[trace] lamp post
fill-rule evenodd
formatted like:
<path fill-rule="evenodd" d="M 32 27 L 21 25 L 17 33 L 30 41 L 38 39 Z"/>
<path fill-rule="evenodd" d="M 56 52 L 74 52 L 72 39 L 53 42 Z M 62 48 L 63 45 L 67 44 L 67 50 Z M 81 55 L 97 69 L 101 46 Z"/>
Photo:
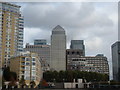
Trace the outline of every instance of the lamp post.
<path fill-rule="evenodd" d="M 63 77 L 63 89 L 64 87 L 64 81 L 65 79 Z"/>

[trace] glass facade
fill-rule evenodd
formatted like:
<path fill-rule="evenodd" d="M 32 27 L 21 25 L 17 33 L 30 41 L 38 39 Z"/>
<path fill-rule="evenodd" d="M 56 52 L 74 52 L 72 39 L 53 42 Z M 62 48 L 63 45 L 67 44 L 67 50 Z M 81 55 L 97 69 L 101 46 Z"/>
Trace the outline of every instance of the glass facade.
<path fill-rule="evenodd" d="M 113 74 L 113 80 L 118 81 L 120 81 L 120 42 L 119 41 L 115 43 L 112 45 L 112 60 Z"/>

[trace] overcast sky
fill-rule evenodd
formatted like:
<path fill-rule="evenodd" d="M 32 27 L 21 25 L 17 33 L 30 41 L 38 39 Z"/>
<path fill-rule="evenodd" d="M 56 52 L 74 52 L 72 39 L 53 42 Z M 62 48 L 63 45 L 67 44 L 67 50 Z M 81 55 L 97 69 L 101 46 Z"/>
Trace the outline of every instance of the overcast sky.
<path fill-rule="evenodd" d="M 43 3 L 43 2 L 36 3 L 30 2 L 32 3 L 20 3 L 18 4 L 22 6 L 21 9 L 22 13 L 24 17 L 25 26 L 24 33 L 24 46 L 26 43 L 30 43 L 32 44 L 34 39 L 47 39 L 47 40 L 50 45 L 50 37 L 52 29 L 57 25 L 60 25 L 65 29 L 67 37 L 67 48 L 69 48 L 70 42 L 70 40 L 84 40 L 85 44 L 86 55 L 89 56 L 94 56 L 99 53 L 101 53 L 108 57 L 109 62 L 111 59 L 111 45 L 115 42 L 117 41 L 118 37 L 118 3 L 116 2 L 90 2 L 83 2 L 85 3 L 80 2 L 74 3 L 76 2 L 69 3 L 71 2 L 66 2 L 60 3 L 62 2 L 56 2 L 58 3 L 52 2 L 48 3 L 48 2 Z"/>

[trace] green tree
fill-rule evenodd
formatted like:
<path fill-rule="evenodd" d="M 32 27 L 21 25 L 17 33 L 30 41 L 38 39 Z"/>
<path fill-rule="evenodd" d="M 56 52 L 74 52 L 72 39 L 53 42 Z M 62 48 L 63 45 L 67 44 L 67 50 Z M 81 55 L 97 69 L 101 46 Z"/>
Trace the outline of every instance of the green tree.
<path fill-rule="evenodd" d="M 19 81 L 21 88 L 24 88 L 25 84 L 26 86 L 25 80 L 23 75 L 20 81 Z"/>

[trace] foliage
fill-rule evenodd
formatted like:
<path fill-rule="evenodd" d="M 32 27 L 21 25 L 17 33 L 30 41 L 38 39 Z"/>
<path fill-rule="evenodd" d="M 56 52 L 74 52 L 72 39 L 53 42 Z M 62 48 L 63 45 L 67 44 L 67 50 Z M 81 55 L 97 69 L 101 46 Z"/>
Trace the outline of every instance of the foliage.
<path fill-rule="evenodd" d="M 20 81 L 19 80 L 20 85 L 22 88 L 26 85 L 25 80 L 23 75 Z"/>
<path fill-rule="evenodd" d="M 102 74 L 94 72 L 90 72 L 80 71 L 72 71 L 68 70 L 70 71 L 59 71 L 61 72 L 53 71 L 47 71 L 43 73 L 43 78 L 48 82 L 64 82 L 62 81 L 67 82 L 72 82 L 74 78 L 75 79 L 84 79 L 88 82 L 95 82 L 104 81 L 108 81 L 109 80 L 109 76 L 106 74 Z"/>
<path fill-rule="evenodd" d="M 30 82 L 31 88 L 34 88 L 36 85 L 37 84 L 33 81 Z"/>

